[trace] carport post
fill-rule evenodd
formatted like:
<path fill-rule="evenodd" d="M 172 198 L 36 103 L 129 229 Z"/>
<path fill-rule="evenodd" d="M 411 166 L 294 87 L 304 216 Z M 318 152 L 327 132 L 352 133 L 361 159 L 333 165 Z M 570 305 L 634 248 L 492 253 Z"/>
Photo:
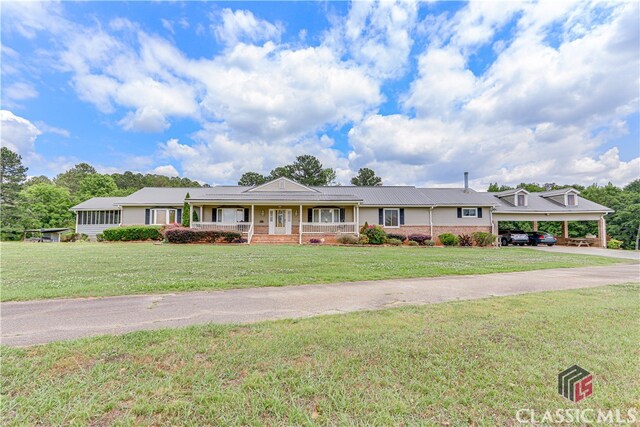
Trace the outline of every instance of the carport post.
<path fill-rule="evenodd" d="M 606 222 L 603 214 L 598 222 L 598 235 L 600 242 L 600 244 L 602 248 L 606 248 L 607 247 L 606 236 Z"/>
<path fill-rule="evenodd" d="M 569 237 L 568 228 L 568 221 L 563 221 L 562 224 L 562 234 L 563 238 L 567 239 Z"/>
<path fill-rule="evenodd" d="M 538 221 L 533 221 L 533 231 L 536 232 L 538 231 Z"/>

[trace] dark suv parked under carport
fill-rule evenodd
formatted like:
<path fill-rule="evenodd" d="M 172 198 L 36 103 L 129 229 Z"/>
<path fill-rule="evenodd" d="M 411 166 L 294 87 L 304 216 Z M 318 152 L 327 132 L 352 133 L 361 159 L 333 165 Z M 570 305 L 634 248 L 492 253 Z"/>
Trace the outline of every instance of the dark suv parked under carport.
<path fill-rule="evenodd" d="M 557 238 L 553 235 L 548 233 L 542 232 L 530 232 L 526 234 L 528 234 L 529 240 L 529 245 L 536 246 L 539 244 L 545 244 L 549 246 L 552 246 L 557 243 Z"/>

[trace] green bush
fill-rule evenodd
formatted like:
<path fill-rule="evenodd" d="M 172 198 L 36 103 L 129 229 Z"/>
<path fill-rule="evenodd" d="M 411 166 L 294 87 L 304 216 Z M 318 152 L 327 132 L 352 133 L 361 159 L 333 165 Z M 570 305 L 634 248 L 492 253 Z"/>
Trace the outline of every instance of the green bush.
<path fill-rule="evenodd" d="M 352 234 L 341 234 L 336 237 L 336 240 L 338 243 L 351 245 L 356 244 L 357 244 L 359 240 L 357 236 Z"/>
<path fill-rule="evenodd" d="M 415 241 L 411 240 L 409 240 L 408 243 L 409 246 L 419 246 L 419 243 Z"/>
<path fill-rule="evenodd" d="M 445 246 L 454 246 L 458 244 L 458 237 L 451 233 L 445 233 L 438 236 L 438 237 L 441 243 Z"/>
<path fill-rule="evenodd" d="M 96 240 L 99 242 L 103 242 L 105 239 L 104 240 L 104 235 L 102 233 L 98 233 L 96 236 Z"/>
<path fill-rule="evenodd" d="M 381 227 L 377 226 L 367 228 L 364 232 L 364 235 L 368 238 L 369 244 L 378 245 L 384 244 L 387 236 L 385 231 Z"/>
<path fill-rule="evenodd" d="M 484 247 L 489 246 L 496 242 L 497 236 L 487 232 L 474 232 L 472 235 L 473 240 L 477 246 Z"/>
<path fill-rule="evenodd" d="M 431 247 L 435 246 L 435 241 L 431 240 L 425 240 L 423 243 L 423 245 Z"/>
<path fill-rule="evenodd" d="M 126 226 L 124 227 L 117 227 L 104 230 L 102 234 L 104 239 L 108 241 L 133 241 L 156 240 L 162 240 L 162 236 L 160 231 L 160 227 L 154 226 Z"/>
<path fill-rule="evenodd" d="M 624 242 L 620 240 L 614 239 L 612 239 L 607 242 L 607 248 L 612 249 L 620 249 L 622 246 Z"/>
<path fill-rule="evenodd" d="M 392 238 L 390 239 L 386 239 L 386 244 L 392 245 L 394 246 L 398 246 L 402 245 L 402 241 L 399 239 Z"/>

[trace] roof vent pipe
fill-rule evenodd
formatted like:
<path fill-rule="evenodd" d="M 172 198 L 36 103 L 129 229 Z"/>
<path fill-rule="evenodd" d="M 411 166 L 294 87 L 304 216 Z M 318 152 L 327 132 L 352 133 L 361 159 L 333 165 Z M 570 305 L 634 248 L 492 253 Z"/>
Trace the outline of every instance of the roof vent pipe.
<path fill-rule="evenodd" d="M 468 191 L 469 187 L 468 178 L 469 174 L 468 172 L 464 172 L 464 187 L 465 191 Z"/>

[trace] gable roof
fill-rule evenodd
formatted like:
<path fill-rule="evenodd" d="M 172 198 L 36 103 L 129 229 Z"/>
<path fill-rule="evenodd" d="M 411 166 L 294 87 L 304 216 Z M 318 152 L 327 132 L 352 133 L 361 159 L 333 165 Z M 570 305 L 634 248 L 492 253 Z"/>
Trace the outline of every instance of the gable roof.
<path fill-rule="evenodd" d="M 533 192 L 528 195 L 528 206 L 516 206 L 500 198 L 496 197 L 498 204 L 495 211 L 497 213 L 504 212 L 517 213 L 515 212 L 526 213 L 538 212 L 547 213 L 576 212 L 612 212 L 614 210 L 578 196 L 579 202 L 577 206 L 566 206 L 549 199 L 542 193 Z M 495 195 L 497 193 L 486 193 Z"/>
<path fill-rule="evenodd" d="M 570 192 L 573 192 L 577 194 L 580 194 L 580 192 L 574 188 L 570 187 L 566 187 L 568 188 L 556 189 L 558 190 L 553 190 L 542 192 L 536 193 L 544 197 L 550 197 L 562 195 L 566 194 Z"/>
<path fill-rule="evenodd" d="M 73 211 L 80 210 L 117 210 L 118 208 L 117 203 L 125 197 L 95 197 L 93 198 L 82 202 L 77 205 L 69 209 Z"/>
<path fill-rule="evenodd" d="M 526 194 L 530 194 L 530 192 L 523 188 L 517 188 L 513 189 L 507 190 L 504 191 L 491 193 L 493 194 L 497 197 L 505 197 L 516 194 L 522 192 Z"/>
<path fill-rule="evenodd" d="M 312 188 L 297 182 L 285 177 L 280 177 L 257 186 L 249 188 L 246 192 L 268 191 L 273 192 L 285 190 L 285 186 L 287 191 L 310 192 L 318 192 Z M 276 189 L 270 189 L 275 186 L 279 187 Z"/>

